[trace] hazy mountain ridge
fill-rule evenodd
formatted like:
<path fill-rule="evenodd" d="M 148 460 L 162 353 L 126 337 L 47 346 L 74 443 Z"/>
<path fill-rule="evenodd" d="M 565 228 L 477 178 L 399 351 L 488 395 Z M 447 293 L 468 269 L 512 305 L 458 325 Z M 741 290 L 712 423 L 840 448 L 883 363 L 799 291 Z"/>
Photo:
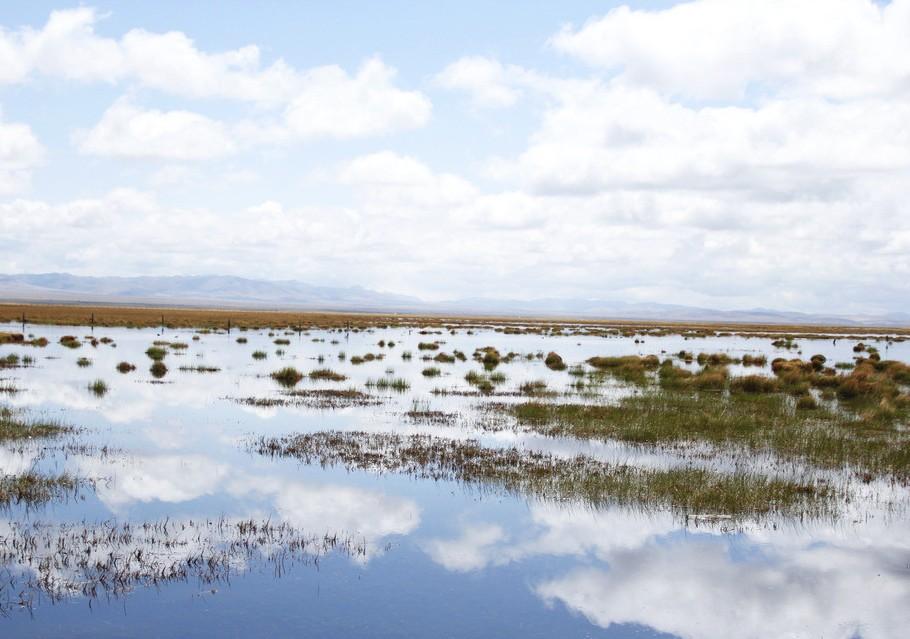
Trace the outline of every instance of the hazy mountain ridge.
<path fill-rule="evenodd" d="M 294 280 L 271 281 L 221 275 L 193 276 L 91 277 L 58 273 L 0 275 L 0 300 L 13 301 L 158 305 L 222 306 L 281 309 L 402 312 L 573 317 L 619 319 L 779 323 L 881 325 L 910 325 L 910 313 L 856 316 L 811 314 L 760 308 L 729 311 L 673 304 L 643 303 L 572 298 L 545 298 L 530 300 L 471 298 L 441 302 L 426 302 L 414 297 L 374 291 L 359 286 L 345 287 L 317 286 Z"/>

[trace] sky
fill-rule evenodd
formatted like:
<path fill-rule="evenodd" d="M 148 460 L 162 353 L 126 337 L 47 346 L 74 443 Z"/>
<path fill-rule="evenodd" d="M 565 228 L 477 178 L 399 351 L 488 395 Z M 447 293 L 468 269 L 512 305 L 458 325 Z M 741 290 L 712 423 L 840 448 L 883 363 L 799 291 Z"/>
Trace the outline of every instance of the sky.
<path fill-rule="evenodd" d="M 527 299 L 557 297 L 844 313 L 910 312 L 910 0 L 694 0 L 687 2 L 439 2 L 3 3 L 0 7 L 0 273 L 68 272 L 81 275 L 230 275 L 338 286 L 356 285 L 435 301 L 472 297 Z"/>

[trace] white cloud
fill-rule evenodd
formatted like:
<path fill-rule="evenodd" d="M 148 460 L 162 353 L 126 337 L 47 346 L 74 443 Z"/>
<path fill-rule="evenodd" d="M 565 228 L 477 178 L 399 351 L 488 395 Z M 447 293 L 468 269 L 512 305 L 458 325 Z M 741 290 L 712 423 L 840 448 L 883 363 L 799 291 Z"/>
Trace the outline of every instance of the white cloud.
<path fill-rule="evenodd" d="M 157 158 L 177 160 L 202 160 L 220 157 L 234 152 L 235 145 L 222 124 L 199 114 L 180 110 L 167 111 L 145 110 L 135 106 L 128 98 L 121 98 L 105 111 L 100 121 L 90 130 L 78 133 L 76 137 L 80 150 L 87 154 L 135 158 Z"/>
<path fill-rule="evenodd" d="M 40 163 L 44 155 L 44 149 L 32 132 L 31 128 L 27 124 L 3 122 L 0 118 L 0 194 L 7 194 L 21 191 L 29 182 L 32 170 Z"/>
<path fill-rule="evenodd" d="M 580 28 L 566 27 L 550 40 L 555 48 L 618 74 L 621 83 L 652 87 L 676 94 L 697 98 L 741 99 L 750 91 L 848 98 L 905 94 L 910 88 L 910 0 L 893 0 L 885 5 L 868 0 L 775 0 L 755 3 L 750 0 L 694 0 L 658 10 L 637 10 L 624 5 L 590 21 Z"/>
<path fill-rule="evenodd" d="M 53 11 L 42 29 L 24 28 L 13 31 L 0 31 L 0 82 L 21 83 L 34 73 L 81 82 L 127 83 L 191 99 L 216 98 L 249 102 L 284 112 L 281 122 L 261 116 L 246 125 L 249 137 L 256 136 L 266 141 L 321 137 L 344 139 L 384 134 L 421 127 L 430 119 L 431 103 L 420 91 L 402 89 L 394 85 L 396 71 L 376 56 L 365 61 L 353 76 L 336 64 L 297 70 L 279 58 L 267 66 L 262 64 L 260 50 L 255 44 L 216 53 L 201 51 L 189 36 L 181 32 L 156 33 L 134 28 L 119 39 L 100 37 L 94 29 L 100 18 L 93 8 Z M 158 123 L 167 128 L 183 126 L 189 115 L 182 112 L 170 112 L 168 121 Z M 215 123 L 193 120 L 193 125 L 203 125 L 210 130 Z M 160 122 L 163 114 L 154 114 Z"/>
<path fill-rule="evenodd" d="M 419 92 L 398 89 L 392 84 L 396 72 L 376 57 L 365 62 L 354 76 L 349 76 L 341 67 L 331 66 L 312 69 L 303 76 L 300 88 L 287 108 L 285 116 L 289 129 L 296 135 L 304 138 L 321 136 L 347 138 L 382 134 L 421 127 L 428 121 L 431 109 L 430 101 Z"/>

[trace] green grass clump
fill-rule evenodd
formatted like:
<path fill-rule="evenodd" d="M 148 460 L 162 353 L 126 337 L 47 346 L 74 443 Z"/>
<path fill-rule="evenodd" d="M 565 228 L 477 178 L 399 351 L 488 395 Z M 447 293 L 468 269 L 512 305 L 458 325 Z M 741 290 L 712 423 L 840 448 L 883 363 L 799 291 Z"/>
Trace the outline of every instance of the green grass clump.
<path fill-rule="evenodd" d="M 502 357 L 500 353 L 495 347 L 489 346 L 477 349 L 473 354 L 474 359 L 481 362 L 486 370 L 491 370 L 498 366 L 502 360 Z"/>
<path fill-rule="evenodd" d="M 660 362 L 656 355 L 640 356 L 630 355 L 626 356 L 606 357 L 602 356 L 588 358 L 587 363 L 596 369 L 609 373 L 618 378 L 632 383 L 643 384 L 647 382 L 647 372 L 655 370 L 660 366 Z"/>
<path fill-rule="evenodd" d="M 77 337 L 69 335 L 61 337 L 59 341 L 60 344 L 67 348 L 74 349 L 81 347 L 82 343 L 78 339 Z"/>
<path fill-rule="evenodd" d="M 760 375 L 749 375 L 733 378 L 730 383 L 730 392 L 752 393 L 754 394 L 763 393 L 773 393 L 781 391 L 780 383 L 776 379 Z"/>
<path fill-rule="evenodd" d="M 422 375 L 426 377 L 437 377 L 441 375 L 441 370 L 437 367 L 427 367 L 422 370 Z"/>
<path fill-rule="evenodd" d="M 561 356 L 556 353 L 551 351 L 546 356 L 544 360 L 545 365 L 550 369 L 556 371 L 561 371 L 566 369 L 567 367 Z"/>
<path fill-rule="evenodd" d="M 390 390 L 398 392 L 404 392 L 410 389 L 410 384 L 405 378 L 390 378 L 384 377 L 374 380 L 368 379 L 364 385 L 368 388 L 374 388 L 378 390 Z"/>
<path fill-rule="evenodd" d="M 88 367 L 92 365 L 92 360 L 86 357 L 79 357 L 76 362 L 77 366 L 84 368 L 84 367 Z"/>
<path fill-rule="evenodd" d="M 6 407 L 0 406 L 0 442 L 28 439 L 48 438 L 57 436 L 72 431 L 72 428 L 54 420 L 41 420 L 25 419 L 19 414 Z"/>
<path fill-rule="evenodd" d="M 304 374 L 293 367 L 285 367 L 271 373 L 270 377 L 282 385 L 287 387 L 291 387 L 297 384 L 304 378 Z"/>
<path fill-rule="evenodd" d="M 324 380 L 336 382 L 341 382 L 347 380 L 346 376 L 330 369 L 324 368 L 314 370 L 309 373 L 309 378 L 313 380 Z"/>
<path fill-rule="evenodd" d="M 167 353 L 165 349 L 159 346 L 150 346 L 144 353 L 151 359 L 156 362 L 162 361 L 165 357 Z"/>
<path fill-rule="evenodd" d="M 103 397 L 109 390 L 108 386 L 105 381 L 100 379 L 96 379 L 88 385 L 88 390 L 98 397 Z"/>
<path fill-rule="evenodd" d="M 251 355 L 253 359 L 258 360 L 263 360 L 267 358 L 267 354 L 265 351 L 259 350 L 255 350 Z"/>
<path fill-rule="evenodd" d="M 8 507 L 12 505 L 38 506 L 53 501 L 62 499 L 75 492 L 78 482 L 73 476 L 66 474 L 55 476 L 41 474 L 35 471 L 30 471 L 24 474 L 14 475 L 0 475 L 0 507 Z"/>
<path fill-rule="evenodd" d="M 898 426 L 888 426 L 887 420 L 873 411 L 864 418 L 819 407 L 813 398 L 794 400 L 784 393 L 740 393 L 724 394 L 681 391 L 652 391 L 624 398 L 617 405 L 561 404 L 530 402 L 506 406 L 520 425 L 550 436 L 571 436 L 584 439 L 612 439 L 635 444 L 679 447 L 692 443 L 707 443 L 734 451 L 769 452 L 785 459 L 799 460 L 822 468 L 858 470 L 878 475 L 910 479 L 910 433 Z"/>

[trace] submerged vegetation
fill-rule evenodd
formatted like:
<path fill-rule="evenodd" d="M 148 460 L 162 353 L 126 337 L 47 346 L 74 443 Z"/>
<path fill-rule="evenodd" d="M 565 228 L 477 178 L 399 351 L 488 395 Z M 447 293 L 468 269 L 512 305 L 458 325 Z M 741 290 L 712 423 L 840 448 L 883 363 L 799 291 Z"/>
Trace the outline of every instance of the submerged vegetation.
<path fill-rule="evenodd" d="M 562 458 L 539 452 L 484 447 L 474 440 L 454 440 L 425 435 L 401 436 L 389 433 L 343 432 L 329 431 L 274 438 L 262 437 L 250 444 L 253 451 L 264 455 L 294 458 L 308 464 L 335 465 L 378 472 L 399 472 L 434 480 L 451 480 L 501 489 L 519 494 L 559 500 L 572 499 L 596 505 L 612 504 L 666 507 L 683 516 L 723 515 L 736 517 L 764 515 L 769 513 L 822 515 L 835 509 L 836 492 L 828 486 L 765 477 L 741 472 L 726 474 L 696 468 L 644 469 L 626 465 L 612 465 L 587 457 Z"/>
<path fill-rule="evenodd" d="M 70 474 L 50 475 L 39 473 L 35 471 L 29 471 L 23 474 L 11 475 L 0 475 L 0 507 L 8 507 L 12 505 L 25 505 L 31 507 L 38 506 L 53 501 L 59 501 L 74 494 L 79 482 Z"/>
<path fill-rule="evenodd" d="M 368 550 L 365 540 L 333 532 L 310 534 L 289 524 L 256 519 L 233 520 L 223 519 L 166 520 L 137 523 L 109 521 L 93 525 L 83 524 L 73 525 L 15 521 L 0 539 L 0 561 L 19 568 L 7 573 L 0 588 L 0 615 L 8 614 L 14 608 L 31 608 L 43 597 L 54 603 L 77 593 L 89 598 L 115 598 L 128 595 L 138 586 L 159 587 L 169 583 L 195 581 L 214 592 L 213 585 L 230 582 L 231 576 L 250 570 L 258 564 L 270 565 L 275 574 L 283 574 L 293 565 L 317 565 L 321 557 L 333 552 L 352 557 L 364 557 Z"/>

